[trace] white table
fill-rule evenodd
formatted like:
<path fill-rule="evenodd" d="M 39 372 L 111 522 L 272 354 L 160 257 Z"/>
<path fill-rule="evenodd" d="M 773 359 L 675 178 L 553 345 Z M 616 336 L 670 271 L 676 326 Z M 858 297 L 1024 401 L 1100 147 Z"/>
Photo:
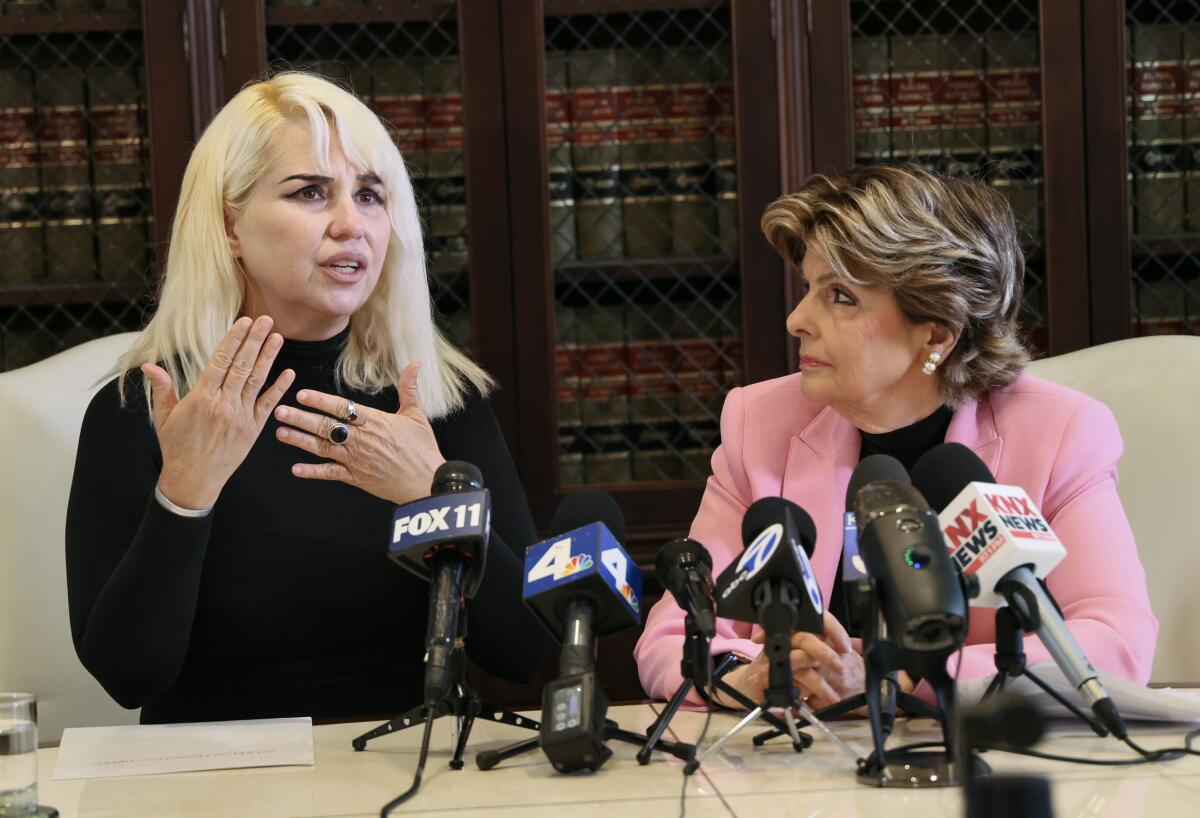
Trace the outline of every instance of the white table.
<path fill-rule="evenodd" d="M 223 816 L 311 818 L 377 815 L 381 806 L 410 785 L 422 731 L 415 729 L 374 740 L 365 752 L 354 753 L 349 742 L 374 724 L 342 724 L 314 728 L 315 765 L 77 781 L 50 781 L 57 749 L 39 750 L 41 802 L 57 807 L 64 818 L 111 816 L 115 818 Z M 678 815 L 682 762 L 659 753 L 645 768 L 635 762 L 636 747 L 612 741 L 613 757 L 597 773 L 557 774 L 539 750 L 507 761 L 489 772 L 476 769 L 473 754 L 534 735 L 525 730 L 478 720 L 462 772 L 447 768 L 451 752 L 450 720 L 437 721 L 421 791 L 396 814 L 519 816 L 597 816 L 625 818 Z M 788 816 L 920 818 L 962 816 L 961 790 L 883 791 L 855 783 L 851 761 L 814 729 L 815 745 L 797 755 L 783 739 L 755 748 L 750 738 L 761 730 L 756 723 L 706 759 L 699 772 L 687 781 L 687 816 Z M 996 772 L 1033 772 L 1051 777 L 1056 818 L 1110 816 L 1123 818 L 1189 816 L 1200 814 L 1200 757 L 1128 768 L 1082 767 L 989 751 L 985 758 Z M 1126 757 L 1132 753 L 1112 739 L 1101 740 L 1083 728 L 1059 725 L 1038 750 L 1099 758 Z M 662 705 L 614 707 L 609 714 L 629 730 L 644 731 Z M 1147 748 L 1181 744 L 1183 728 L 1135 728 L 1134 735 Z M 894 743 L 937 738 L 932 721 L 915 720 L 899 723 Z M 704 722 L 703 713 L 680 712 L 670 731 L 683 740 L 695 740 Z M 834 723 L 837 735 L 866 749 L 870 739 L 865 721 Z M 708 742 L 728 730 L 738 719 L 721 712 L 712 716 Z"/>

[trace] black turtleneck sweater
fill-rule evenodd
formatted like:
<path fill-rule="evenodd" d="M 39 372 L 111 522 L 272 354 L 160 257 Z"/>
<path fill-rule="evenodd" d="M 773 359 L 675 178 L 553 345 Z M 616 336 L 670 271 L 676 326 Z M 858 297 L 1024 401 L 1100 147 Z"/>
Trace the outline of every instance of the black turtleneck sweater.
<path fill-rule="evenodd" d="M 860 431 L 861 440 L 860 461 L 871 455 L 880 454 L 888 455 L 896 459 L 910 472 L 919 457 L 935 446 L 944 442 L 946 433 L 954 413 L 949 407 L 941 406 L 927 417 L 910 425 L 887 433 L 875 434 Z M 848 612 L 842 580 L 842 569 L 839 561 L 830 596 L 830 610 L 839 621 L 848 626 L 852 635 L 859 635 L 859 629 L 848 622 Z"/>
<path fill-rule="evenodd" d="M 165 511 L 152 496 L 163 463 L 143 395 L 140 372 L 130 372 L 126 406 L 120 407 L 115 379 L 102 388 L 91 402 L 83 422 L 66 523 L 66 555 L 70 619 L 75 646 L 82 663 L 123 707 L 141 707 L 143 723 L 296 716 L 343 717 L 397 713 L 421 702 L 428 585 L 387 559 L 393 504 L 344 483 L 298 479 L 289 471 L 295 462 L 318 462 L 319 458 L 276 440 L 273 417 L 223 490 L 211 515 L 194 520 Z M 484 670 L 515 681 L 528 681 L 538 670 L 551 640 L 521 602 L 522 553 L 537 538 L 527 502 L 490 404 L 472 389 L 463 409 L 431 423 L 443 456 L 477 464 L 493 497 L 492 531 L 485 575 L 479 594 L 468 603 L 467 653 Z M 344 333 L 322 342 L 285 341 L 267 383 L 288 367 L 297 377 L 281 403 L 297 407 L 296 392 L 305 388 L 338 394 L 386 412 L 395 412 L 399 401 L 394 387 L 375 394 L 336 388 L 333 365 L 349 334 Z"/>

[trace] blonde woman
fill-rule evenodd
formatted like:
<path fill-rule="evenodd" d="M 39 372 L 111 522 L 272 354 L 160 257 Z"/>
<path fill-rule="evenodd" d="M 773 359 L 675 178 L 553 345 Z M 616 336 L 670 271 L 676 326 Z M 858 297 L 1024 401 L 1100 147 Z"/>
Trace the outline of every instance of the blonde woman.
<path fill-rule="evenodd" d="M 289 71 L 243 89 L 215 117 L 193 151 L 185 174 L 157 311 L 90 406 L 83 424 L 67 519 L 67 566 L 71 625 L 78 656 L 116 701 L 141 709 L 143 723 L 306 715 L 320 717 L 388 714 L 420 703 L 428 587 L 386 560 L 393 506 L 428 495 L 435 468 L 449 458 L 478 464 L 494 496 L 492 538 L 482 589 L 471 603 L 467 653 L 483 668 L 513 680 L 528 680 L 538 669 L 549 639 L 520 602 L 521 552 L 536 537 L 528 507 L 487 396 L 493 384 L 486 373 L 446 342 L 433 323 L 417 209 L 403 160 L 380 120 L 350 94 L 316 75 Z"/>
<path fill-rule="evenodd" d="M 799 373 L 731 391 L 721 414 L 722 443 L 690 535 L 710 550 L 715 575 L 742 550 L 740 526 L 746 507 L 763 496 L 782 496 L 804 506 L 817 525 L 813 567 L 832 612 L 844 606 L 838 586 L 844 500 L 853 469 L 863 456 L 888 453 L 910 469 L 920 455 L 943 441 L 965 444 L 981 458 L 1000 483 L 1023 486 L 1044 514 L 1069 552 L 1047 580 L 1069 627 L 1096 667 L 1141 683 L 1149 676 L 1157 630 L 1134 540 L 1116 491 L 1116 464 L 1123 446 L 1113 415 L 1104 405 L 1080 393 L 1021 373 L 1029 357 L 1017 336 L 1024 264 L 1011 212 L 995 189 L 974 180 L 939 177 L 917 167 L 867 166 L 830 178 L 819 176 L 771 205 L 762 218 L 762 228 L 778 253 L 801 269 L 806 290 L 787 320 L 788 332 L 799 340 Z M 864 668 L 857 647 L 835 615 L 825 614 L 825 636 L 795 633 L 791 660 L 797 687 L 818 708 L 863 690 Z M 643 687 L 653 696 L 668 697 L 679 684 L 684 615 L 669 595 L 652 608 L 636 652 Z M 759 633 L 747 624 L 719 619 L 713 652 L 734 654 L 744 661 L 726 680 L 754 700 L 761 699 L 768 671 Z M 960 672 L 963 679 L 994 673 L 994 617 L 973 615 Z M 1050 656 L 1039 640 L 1031 637 L 1024 644 L 1030 665 Z"/>

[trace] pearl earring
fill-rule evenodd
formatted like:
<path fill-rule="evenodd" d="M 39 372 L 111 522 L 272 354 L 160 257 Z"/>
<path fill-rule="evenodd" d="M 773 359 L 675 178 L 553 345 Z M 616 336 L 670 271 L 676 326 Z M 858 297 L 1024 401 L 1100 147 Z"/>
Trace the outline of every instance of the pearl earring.
<path fill-rule="evenodd" d="M 922 369 L 925 374 L 930 375 L 934 373 L 941 358 L 940 352 L 931 352 L 923 365 Z"/>

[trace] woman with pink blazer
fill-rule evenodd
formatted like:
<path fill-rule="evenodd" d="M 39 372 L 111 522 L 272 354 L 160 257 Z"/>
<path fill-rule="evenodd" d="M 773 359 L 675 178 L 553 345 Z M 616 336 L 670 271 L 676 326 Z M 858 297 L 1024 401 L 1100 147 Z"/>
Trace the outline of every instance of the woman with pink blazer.
<path fill-rule="evenodd" d="M 1024 265 L 1010 209 L 994 188 L 972 180 L 943 178 L 914 167 L 871 166 L 830 178 L 815 176 L 798 192 L 775 201 L 763 217 L 763 230 L 784 257 L 801 269 L 807 290 L 788 320 L 788 332 L 800 340 L 800 373 L 730 391 L 721 416 L 721 444 L 690 536 L 710 550 L 715 577 L 741 553 L 741 520 L 748 506 L 761 497 L 781 496 L 802 506 L 816 522 L 817 537 L 811 563 L 827 600 L 840 565 L 845 495 L 852 471 L 861 458 L 880 451 L 896 457 L 908 468 L 925 451 L 942 442 L 960 442 L 978 455 L 1001 483 L 1022 486 L 1036 503 L 1069 553 L 1046 580 L 1073 634 L 1096 668 L 1142 683 L 1149 677 L 1157 629 L 1131 530 L 1116 491 L 1116 463 L 1123 449 L 1115 419 L 1105 406 L 1081 393 L 1020 373 L 1029 357 L 1016 335 Z M 819 708 L 861 691 L 865 677 L 857 643 L 828 612 L 824 637 L 795 633 L 791 660 L 798 688 L 809 704 Z M 651 609 L 635 652 L 643 687 L 654 698 L 668 698 L 679 685 L 684 615 L 669 594 Z M 760 701 L 768 670 L 750 624 L 719 618 L 712 653 L 732 653 L 743 661 L 724 678 L 749 697 Z M 994 673 L 994 616 L 974 608 L 960 674 L 963 679 Z M 1028 636 L 1024 643 L 1029 665 L 1050 657 L 1036 637 Z"/>

